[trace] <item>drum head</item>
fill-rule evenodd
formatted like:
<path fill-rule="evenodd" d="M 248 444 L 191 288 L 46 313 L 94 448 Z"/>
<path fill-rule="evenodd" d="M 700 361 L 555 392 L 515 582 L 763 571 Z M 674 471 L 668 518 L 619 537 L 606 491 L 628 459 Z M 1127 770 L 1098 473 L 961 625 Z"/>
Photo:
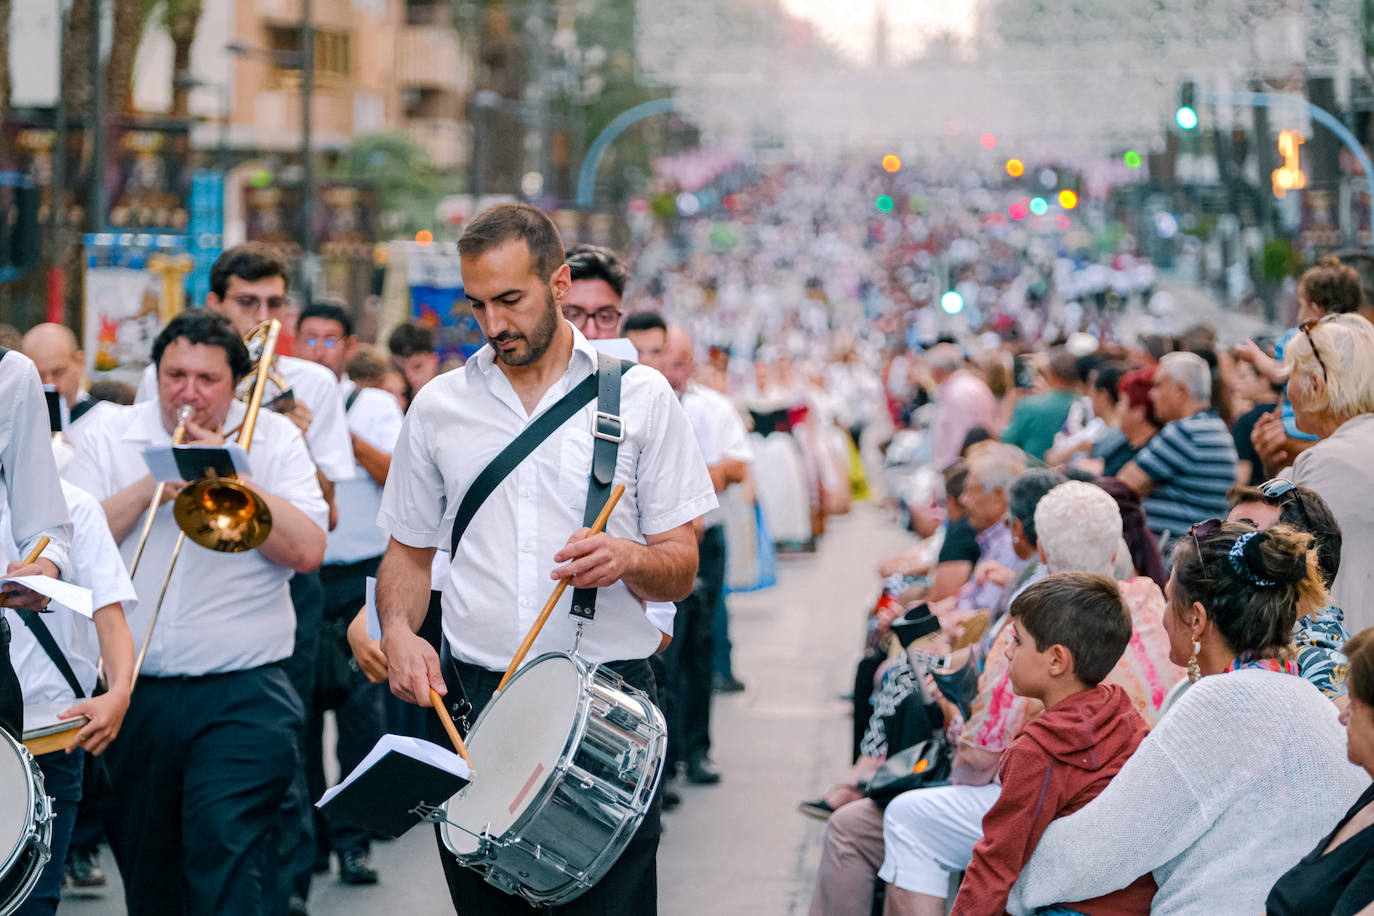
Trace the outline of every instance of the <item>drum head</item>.
<path fill-rule="evenodd" d="M 577 714 L 583 694 L 582 676 L 578 667 L 566 656 L 552 655 L 537 660 L 520 671 L 487 707 L 466 741 L 475 770 L 471 784 L 448 805 L 447 819 L 476 835 L 485 830 L 493 836 L 501 836 L 520 818 L 554 775 L 576 723 Z M 451 827 L 447 832 L 456 852 L 477 852 L 477 839 Z"/>
<path fill-rule="evenodd" d="M 0 735 L 0 872 L 9 865 L 31 825 L 33 806 L 30 771 L 17 746 L 7 735 Z"/>

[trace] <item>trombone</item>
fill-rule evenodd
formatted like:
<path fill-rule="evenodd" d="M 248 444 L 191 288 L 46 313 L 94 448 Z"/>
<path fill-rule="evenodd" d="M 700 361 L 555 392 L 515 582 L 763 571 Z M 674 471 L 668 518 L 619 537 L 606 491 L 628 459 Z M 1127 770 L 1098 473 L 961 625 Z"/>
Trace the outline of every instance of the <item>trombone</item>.
<path fill-rule="evenodd" d="M 246 485 L 231 477 L 220 477 L 211 471 L 204 477 L 187 485 L 174 500 L 173 515 L 180 530 L 134 665 L 131 686 L 136 682 L 144 662 L 166 593 L 183 545 L 188 536 L 203 547 L 222 552 L 242 552 L 256 548 L 269 536 L 272 524 L 271 513 L 264 501 Z M 270 380 L 282 387 L 273 369 L 276 347 L 281 328 L 280 321 L 270 320 L 255 327 L 244 341 L 258 355 L 246 413 L 239 429 L 238 444 L 248 452 L 266 386 Z M 159 483 L 151 500 L 130 572 L 132 578 L 147 541 L 155 514 L 161 502 L 164 485 Z M 192 411 L 188 405 L 179 411 L 173 445 L 180 444 Z"/>

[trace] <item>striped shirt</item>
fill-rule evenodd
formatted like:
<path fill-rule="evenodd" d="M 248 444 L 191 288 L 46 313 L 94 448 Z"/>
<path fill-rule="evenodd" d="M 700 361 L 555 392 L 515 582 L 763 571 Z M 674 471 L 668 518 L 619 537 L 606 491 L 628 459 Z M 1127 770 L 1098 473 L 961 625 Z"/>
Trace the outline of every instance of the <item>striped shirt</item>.
<path fill-rule="evenodd" d="M 1211 517 L 1224 517 L 1229 509 L 1227 492 L 1237 481 L 1237 455 L 1230 431 L 1214 410 L 1208 409 L 1169 423 L 1136 454 L 1134 462 L 1152 481 L 1153 491 L 1141 502 L 1147 517 L 1147 527 L 1161 539 L 1182 536 L 1192 524 Z"/>

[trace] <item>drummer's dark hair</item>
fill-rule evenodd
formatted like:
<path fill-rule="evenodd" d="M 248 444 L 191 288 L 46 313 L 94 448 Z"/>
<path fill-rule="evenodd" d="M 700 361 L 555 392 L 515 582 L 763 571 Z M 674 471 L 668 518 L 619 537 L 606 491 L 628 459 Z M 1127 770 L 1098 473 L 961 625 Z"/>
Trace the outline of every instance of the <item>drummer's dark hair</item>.
<path fill-rule="evenodd" d="M 565 252 L 559 232 L 550 218 L 542 211 L 526 204 L 500 204 L 485 210 L 470 223 L 458 241 L 460 258 L 478 257 L 506 243 L 519 240 L 525 243 L 529 252 L 533 272 L 546 283 L 565 261 Z"/>
<path fill-rule="evenodd" d="M 235 383 L 250 374 L 254 365 L 244 343 L 227 317 L 207 309 L 194 308 L 183 312 L 174 317 L 155 339 L 152 345 L 151 356 L 153 364 L 160 368 L 161 359 L 167 347 L 177 339 L 184 339 L 189 343 L 223 348 Z"/>

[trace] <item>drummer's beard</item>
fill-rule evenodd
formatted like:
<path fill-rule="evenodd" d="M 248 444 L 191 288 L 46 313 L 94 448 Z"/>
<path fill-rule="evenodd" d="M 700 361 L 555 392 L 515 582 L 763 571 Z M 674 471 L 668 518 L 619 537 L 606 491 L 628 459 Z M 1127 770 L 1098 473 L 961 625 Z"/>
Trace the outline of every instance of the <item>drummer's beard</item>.
<path fill-rule="evenodd" d="M 506 332 L 492 340 L 501 342 L 524 339 L 525 345 L 509 351 L 495 350 L 495 357 L 509 366 L 525 366 L 537 362 L 549 349 L 558 328 L 558 323 L 562 317 L 551 292 L 546 289 L 546 310 L 533 330 L 527 335 Z"/>

